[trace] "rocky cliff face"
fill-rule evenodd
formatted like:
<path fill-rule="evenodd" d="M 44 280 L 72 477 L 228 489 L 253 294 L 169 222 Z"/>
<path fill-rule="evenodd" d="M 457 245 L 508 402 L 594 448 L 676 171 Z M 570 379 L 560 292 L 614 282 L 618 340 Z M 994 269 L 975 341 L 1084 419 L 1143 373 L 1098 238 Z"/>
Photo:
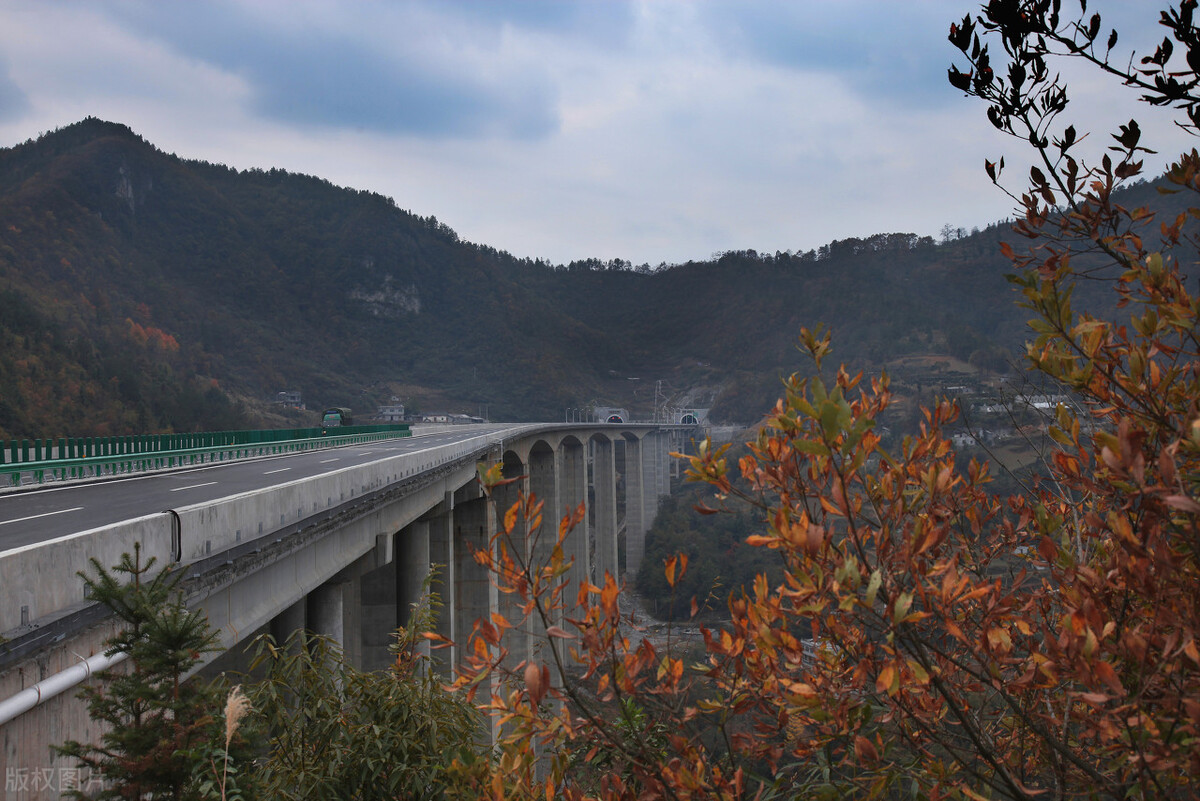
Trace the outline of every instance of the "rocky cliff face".
<path fill-rule="evenodd" d="M 421 303 L 418 287 L 414 284 L 398 288 L 392 276 L 386 275 L 382 284 L 373 289 L 354 289 L 349 292 L 349 298 L 362 304 L 366 312 L 375 317 L 397 319 L 406 315 L 418 315 L 421 311 Z"/>

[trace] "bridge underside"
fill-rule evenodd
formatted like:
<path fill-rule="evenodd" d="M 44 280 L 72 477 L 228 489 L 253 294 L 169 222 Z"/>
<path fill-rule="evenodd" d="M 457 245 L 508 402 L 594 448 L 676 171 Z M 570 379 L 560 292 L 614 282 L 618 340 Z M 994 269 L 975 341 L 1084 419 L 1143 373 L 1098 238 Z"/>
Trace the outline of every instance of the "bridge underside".
<path fill-rule="evenodd" d="M 255 582 L 241 582 L 212 593 L 204 603 L 212 624 L 225 632 L 228 651 L 207 669 L 211 671 L 235 669 L 245 664 L 237 645 L 269 632 L 278 642 L 300 628 L 338 641 L 350 663 L 368 670 L 386 667 L 393 658 L 389 649 L 398 626 L 406 626 L 427 582 L 440 601 L 435 630 L 456 645 L 429 654 L 447 675 L 480 618 L 499 612 L 512 621 L 520 615 L 510 598 L 498 593 L 490 576 L 474 557 L 474 551 L 488 548 L 499 516 L 523 494 L 532 494 L 545 503 L 542 530 L 534 532 L 521 525 L 515 533 L 526 558 L 544 561 L 553 547 L 559 519 L 582 504 L 586 512 L 566 541 L 566 556 L 573 561 L 570 582 L 603 583 L 606 574 L 631 578 L 640 566 L 645 534 L 669 485 L 668 442 L 649 438 L 611 438 L 595 436 L 515 441 L 491 455 L 483 464 L 501 462 L 504 477 L 519 479 L 496 490 L 489 502 L 476 479 L 478 466 L 472 464 L 338 529 L 336 543 L 323 538 L 285 561 L 276 561 L 256 572 Z M 525 658 L 521 648 L 515 648 L 514 659 Z M 282 595 L 271 588 L 289 587 Z"/>

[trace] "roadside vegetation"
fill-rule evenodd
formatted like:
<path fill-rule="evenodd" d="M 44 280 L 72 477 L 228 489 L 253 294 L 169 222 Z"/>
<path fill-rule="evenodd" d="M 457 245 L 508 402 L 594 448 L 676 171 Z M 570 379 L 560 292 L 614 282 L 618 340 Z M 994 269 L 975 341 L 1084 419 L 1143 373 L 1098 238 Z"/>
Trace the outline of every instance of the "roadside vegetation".
<path fill-rule="evenodd" d="M 253 656 L 244 684 L 232 685 L 228 678 L 186 677 L 207 651 L 215 650 L 217 638 L 203 614 L 187 608 L 178 589 L 181 574 L 171 568 L 159 569 L 136 548 L 110 569 L 94 561 L 84 579 L 88 598 L 106 606 L 122 625 L 106 643 L 109 655 L 126 654 L 126 660 L 99 674 L 100 681 L 80 691 L 93 719 L 104 722 L 106 730 L 98 744 L 69 741 L 54 750 L 75 760 L 79 772 L 66 796 L 84 799 L 222 799 L 330 799 L 438 799 L 454 797 L 458 789 L 475 783 L 486 761 L 486 731 L 481 716 L 468 702 L 444 689 L 423 649 L 425 631 L 433 627 L 437 600 L 426 591 L 412 613 L 411 626 L 396 632 L 393 663 L 386 671 L 359 671 L 347 664 L 335 642 L 300 630 L 282 644 L 265 635 L 252 644 Z"/>

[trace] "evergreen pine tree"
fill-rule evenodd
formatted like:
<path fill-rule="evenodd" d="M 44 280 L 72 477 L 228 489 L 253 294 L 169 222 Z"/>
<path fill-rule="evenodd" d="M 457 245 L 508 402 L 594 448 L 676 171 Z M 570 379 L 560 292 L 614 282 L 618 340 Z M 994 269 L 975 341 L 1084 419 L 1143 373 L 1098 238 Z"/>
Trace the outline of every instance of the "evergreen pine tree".
<path fill-rule="evenodd" d="M 196 755 L 204 743 L 218 741 L 220 721 L 211 714 L 222 705 L 217 688 L 205 682 L 182 680 L 205 651 L 215 650 L 216 635 L 201 612 L 188 610 L 177 587 L 180 577 L 168 568 L 152 574 L 155 558 L 142 561 L 140 544 L 135 544 L 133 556 L 126 552 L 110 572 L 94 558 L 90 560 L 95 577 L 79 572 L 86 585 L 87 597 L 106 606 L 124 624 L 118 633 L 106 641 L 107 654 L 127 653 L 127 663 L 100 673 L 101 683 L 81 689 L 92 718 L 108 724 L 98 746 L 70 740 L 55 750 L 79 760 L 80 765 L 103 778 L 105 787 L 98 798 L 179 799 L 195 797 Z M 84 793 L 74 792 L 73 797 L 85 797 Z"/>

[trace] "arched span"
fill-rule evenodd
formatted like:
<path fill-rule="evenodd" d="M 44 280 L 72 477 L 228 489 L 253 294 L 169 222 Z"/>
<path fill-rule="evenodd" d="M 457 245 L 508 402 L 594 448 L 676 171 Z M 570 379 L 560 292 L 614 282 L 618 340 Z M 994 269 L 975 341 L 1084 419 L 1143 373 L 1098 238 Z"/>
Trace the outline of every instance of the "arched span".
<path fill-rule="evenodd" d="M 574 434 L 565 434 L 560 441 L 560 447 L 576 447 L 584 445 L 584 441 Z"/>

